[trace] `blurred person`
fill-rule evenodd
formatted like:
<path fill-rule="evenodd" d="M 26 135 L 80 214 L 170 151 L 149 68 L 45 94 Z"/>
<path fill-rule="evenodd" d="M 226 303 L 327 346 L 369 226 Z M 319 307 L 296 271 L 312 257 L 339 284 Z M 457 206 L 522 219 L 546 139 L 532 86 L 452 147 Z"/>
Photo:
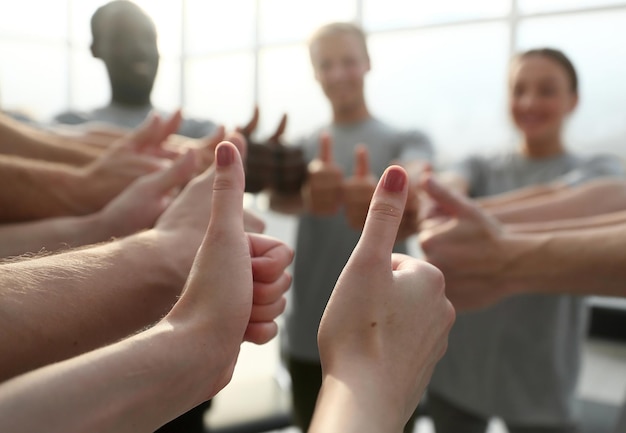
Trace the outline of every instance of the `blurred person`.
<path fill-rule="evenodd" d="M 57 123 L 74 125 L 88 123 L 109 124 L 116 127 L 133 128 L 140 124 L 155 108 L 152 103 L 151 96 L 159 64 L 159 54 L 157 44 L 157 32 L 154 22 L 141 8 L 131 1 L 123 0 L 114 0 L 98 8 L 91 18 L 91 29 L 92 37 L 91 52 L 94 58 L 101 59 L 106 67 L 111 91 L 111 99 L 108 105 L 86 112 L 71 111 L 59 114 L 54 119 Z M 198 120 L 185 118 L 179 128 L 177 134 L 193 138 L 201 138 L 213 133 L 218 125 L 208 120 Z"/>
<path fill-rule="evenodd" d="M 359 239 L 377 179 L 393 160 L 405 166 L 409 173 L 409 199 L 398 235 L 401 240 L 416 231 L 415 206 L 417 202 L 413 184 L 419 176 L 424 162 L 432 158 L 433 150 L 428 138 L 419 131 L 399 131 L 384 123 L 372 115 L 366 103 L 364 91 L 365 79 L 371 67 L 365 35 L 361 28 L 351 23 L 332 23 L 319 28 L 309 41 L 310 58 L 315 76 L 331 106 L 333 115 L 330 125 L 319 129 L 300 143 L 309 162 L 307 179 L 301 191 L 289 194 L 270 191 L 270 206 L 275 211 L 299 214 L 294 269 L 294 284 L 286 319 L 286 335 L 284 351 L 287 365 L 291 375 L 294 413 L 297 425 L 305 432 L 309 426 L 322 380 L 322 372 L 316 338 L 321 317 L 335 283 Z M 396 245 L 396 252 L 406 252 L 406 247 L 402 241 Z M 352 173 L 352 177 L 344 180 L 344 176 Z M 413 431 L 411 422 L 407 429 Z"/>
<path fill-rule="evenodd" d="M 571 294 L 565 286 L 548 290 L 539 287 L 530 293 L 506 298 L 484 309 L 460 314 L 451 332 L 449 349 L 435 371 L 428 393 L 428 407 L 438 433 L 457 432 L 485 432 L 491 416 L 501 417 L 511 432 L 576 432 L 577 428 L 574 395 L 580 364 L 580 346 L 586 333 L 587 313 L 583 297 Z M 450 185 L 474 198 L 487 197 L 512 191 L 508 196 L 484 200 L 484 204 L 496 217 L 504 204 L 511 205 L 544 195 L 547 184 L 552 192 L 584 183 L 592 179 L 609 176 L 624 176 L 623 166 L 618 158 L 603 155 L 582 157 L 567 151 L 562 138 L 563 125 L 578 103 L 578 78 L 573 65 L 561 51 L 547 48 L 527 51 L 515 57 L 511 63 L 509 84 L 510 112 L 514 123 L 521 133 L 521 141 L 517 149 L 494 156 L 472 156 L 461 162 L 441 177 Z M 538 211 L 533 218 L 541 220 L 546 218 Z M 428 244 L 421 243 L 428 257 Z M 470 279 L 464 283 L 471 289 L 473 283 Z M 475 249 L 476 256 L 483 253 Z"/>

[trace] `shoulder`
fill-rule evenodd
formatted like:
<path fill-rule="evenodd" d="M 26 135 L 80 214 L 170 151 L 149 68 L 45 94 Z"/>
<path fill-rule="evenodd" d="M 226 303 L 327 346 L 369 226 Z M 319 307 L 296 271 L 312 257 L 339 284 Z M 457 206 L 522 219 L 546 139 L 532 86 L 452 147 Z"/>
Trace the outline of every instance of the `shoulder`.
<path fill-rule="evenodd" d="M 605 174 L 606 175 L 614 175 L 625 176 L 625 164 L 624 160 L 616 155 L 606 153 L 583 157 L 581 163 L 582 168 L 596 172 L 599 175 Z"/>
<path fill-rule="evenodd" d="M 214 133 L 218 126 L 215 122 L 208 120 L 204 119 L 188 118 L 184 118 L 178 132 L 182 135 L 192 138 L 201 138 Z"/>
<path fill-rule="evenodd" d="M 87 112 L 73 111 L 71 110 L 60 113 L 53 118 L 53 122 L 58 123 L 72 125 L 80 124 L 88 122 L 91 120 L 91 115 Z"/>

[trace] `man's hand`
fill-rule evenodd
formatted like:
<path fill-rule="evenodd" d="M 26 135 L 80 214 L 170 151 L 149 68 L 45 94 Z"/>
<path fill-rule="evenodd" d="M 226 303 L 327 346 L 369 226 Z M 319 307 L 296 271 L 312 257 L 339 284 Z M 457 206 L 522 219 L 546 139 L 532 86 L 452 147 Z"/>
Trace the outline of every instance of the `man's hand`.
<path fill-rule="evenodd" d="M 366 147 L 362 145 L 358 145 L 355 149 L 354 173 L 352 177 L 347 180 L 344 185 L 345 207 L 346 217 L 349 225 L 356 230 L 361 231 L 364 225 L 371 199 L 376 188 L 376 179 L 370 171 L 369 162 L 369 155 Z"/>
<path fill-rule="evenodd" d="M 361 238 L 337 282 L 321 322 L 318 337 L 324 380 L 311 432 L 333 431 L 360 432 L 400 431 L 417 405 L 436 363 L 443 355 L 447 346 L 447 335 L 454 321 L 454 310 L 444 295 L 444 280 L 440 271 L 425 262 L 402 255 L 391 255 L 407 196 L 407 174 L 401 167 L 393 166 L 386 170 L 375 191 Z M 346 422 L 328 424 L 340 417 Z"/>
<path fill-rule="evenodd" d="M 341 169 L 333 160 L 332 138 L 327 134 L 323 134 L 320 139 L 319 156 L 309 164 L 308 171 L 308 179 L 303 188 L 303 196 L 306 209 L 311 213 L 315 215 L 333 215 L 338 212 L 342 202 L 342 192 L 343 174 Z"/>
<path fill-rule="evenodd" d="M 418 238 L 426 260 L 441 269 L 446 279 L 446 294 L 458 310 L 476 309 L 486 307 L 502 299 L 507 293 L 501 282 L 500 275 L 517 252 L 505 246 L 505 232 L 500 223 L 482 210 L 468 199 L 445 188 L 431 176 L 421 184 L 434 204 Z"/>

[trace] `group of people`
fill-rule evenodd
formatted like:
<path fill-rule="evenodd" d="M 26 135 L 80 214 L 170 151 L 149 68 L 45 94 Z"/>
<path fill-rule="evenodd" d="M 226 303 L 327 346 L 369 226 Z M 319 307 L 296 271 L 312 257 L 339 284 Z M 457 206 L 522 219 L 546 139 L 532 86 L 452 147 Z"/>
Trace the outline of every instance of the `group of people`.
<path fill-rule="evenodd" d="M 3 431 L 39 431 L 42 426 L 57 431 L 201 431 L 206 402 L 229 382 L 242 340 L 263 344 L 278 334 L 275 320 L 286 308 L 285 292 L 291 288 L 284 332 L 284 358 L 290 374 L 295 423 L 304 431 L 412 432 L 417 404 L 424 403 L 438 433 L 485 432 L 491 416 L 501 417 L 512 433 L 567 433 L 579 431 L 574 399 L 587 318 L 584 295 L 626 296 L 623 243 L 626 239 L 626 185 L 622 160 L 610 155 L 580 156 L 566 149 L 561 131 L 578 102 L 578 77 L 573 65 L 563 52 L 549 48 L 531 49 L 512 58 L 509 73 L 509 112 L 521 138 L 517 148 L 493 156 L 475 155 L 444 168 L 436 167 L 436 146 L 421 131 L 400 131 L 374 117 L 365 100 L 365 79 L 371 67 L 365 32 L 353 23 L 332 23 L 319 28 L 308 41 L 313 71 L 332 109 L 332 121 L 294 145 L 301 149 L 307 171 L 301 189 L 266 191 L 273 211 L 299 215 L 295 252 L 279 240 L 262 235 L 264 222 L 243 208 L 244 168 L 254 167 L 245 137 L 239 132 L 226 133 L 218 123 L 155 112 L 150 96 L 158 65 L 156 30 L 150 18 L 131 1 L 116 0 L 98 9 L 92 19 L 92 54 L 105 62 L 111 85 L 111 104 L 88 113 L 62 113 L 57 122 L 98 124 L 73 134 L 48 132 L 0 116 L 0 176 L 5 176 L 0 232 L 2 257 L 20 257 L 0 265 L 1 346 L 12 348 L 0 361 L 0 426 Z M 424 260 L 408 257 L 406 239 L 417 233 Z M 66 249 L 51 256 L 36 253 Z M 293 279 L 286 271 L 293 259 Z"/>

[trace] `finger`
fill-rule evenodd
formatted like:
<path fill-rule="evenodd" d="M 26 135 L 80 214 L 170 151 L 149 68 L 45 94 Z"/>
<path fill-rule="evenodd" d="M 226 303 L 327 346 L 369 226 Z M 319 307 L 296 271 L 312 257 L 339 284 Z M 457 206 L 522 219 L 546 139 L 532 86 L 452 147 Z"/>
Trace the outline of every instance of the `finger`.
<path fill-rule="evenodd" d="M 253 304 L 250 317 L 250 322 L 271 322 L 275 320 L 278 316 L 284 312 L 286 305 L 286 298 L 282 297 L 272 303 L 265 305 L 259 305 Z"/>
<path fill-rule="evenodd" d="M 160 141 L 163 141 L 172 134 L 176 133 L 179 129 L 182 122 L 182 109 L 177 109 L 163 124 L 160 131 Z"/>
<path fill-rule="evenodd" d="M 244 337 L 244 340 L 255 344 L 264 344 L 272 340 L 278 333 L 278 325 L 274 322 L 266 322 L 254 323 L 252 322 L 248 324 Z"/>
<path fill-rule="evenodd" d="M 265 222 L 259 217 L 250 211 L 246 209 L 244 211 L 244 230 L 248 233 L 254 233 L 261 234 L 265 231 L 266 227 Z"/>
<path fill-rule="evenodd" d="M 242 160 L 238 151 L 234 144 L 223 140 L 217 147 L 215 152 L 216 166 L 215 177 L 213 183 L 212 205 L 211 217 L 208 230 L 208 233 L 218 232 L 222 230 L 232 232 L 243 233 L 243 210 L 244 176 Z"/>
<path fill-rule="evenodd" d="M 355 153 L 354 177 L 361 178 L 365 178 L 370 174 L 369 161 L 369 154 L 366 147 L 362 144 L 356 145 Z"/>
<path fill-rule="evenodd" d="M 265 305 L 273 303 L 280 299 L 289 288 L 293 279 L 290 274 L 284 271 L 281 276 L 272 283 L 265 283 L 254 281 L 253 284 L 253 303 L 256 305 Z"/>
<path fill-rule="evenodd" d="M 280 139 L 286 128 L 287 122 L 287 114 L 285 113 L 282 117 L 280 122 L 275 132 L 274 133 L 268 140 L 269 143 L 279 143 Z"/>
<path fill-rule="evenodd" d="M 408 174 L 401 166 L 394 166 L 387 168 L 379 182 L 372 198 L 362 234 L 351 260 L 363 260 L 374 264 L 383 263 L 388 267 L 405 206 L 408 192 Z"/>
<path fill-rule="evenodd" d="M 167 169 L 155 174 L 155 185 L 159 193 L 167 192 L 176 187 L 182 187 L 193 178 L 195 167 L 195 160 L 193 152 L 187 152 L 186 154 L 181 156 Z"/>
<path fill-rule="evenodd" d="M 244 160 L 247 156 L 247 141 L 243 134 L 235 131 L 228 134 L 225 140 L 229 141 L 235 145 L 241 156 Z"/>
<path fill-rule="evenodd" d="M 323 132 L 320 137 L 319 150 L 319 154 L 318 156 L 321 161 L 325 163 L 332 163 L 333 159 L 333 149 L 332 140 L 330 136 L 327 132 Z"/>
<path fill-rule="evenodd" d="M 480 216 L 480 213 L 470 201 L 470 200 L 451 190 L 445 187 L 432 176 L 426 176 L 422 184 L 422 188 L 435 203 L 437 210 L 451 216 Z"/>
<path fill-rule="evenodd" d="M 162 121 L 160 117 L 157 113 L 153 112 L 129 135 L 129 140 L 131 147 L 137 151 L 141 150 L 146 142 L 149 142 L 153 140 L 155 135 L 160 127 Z"/>

